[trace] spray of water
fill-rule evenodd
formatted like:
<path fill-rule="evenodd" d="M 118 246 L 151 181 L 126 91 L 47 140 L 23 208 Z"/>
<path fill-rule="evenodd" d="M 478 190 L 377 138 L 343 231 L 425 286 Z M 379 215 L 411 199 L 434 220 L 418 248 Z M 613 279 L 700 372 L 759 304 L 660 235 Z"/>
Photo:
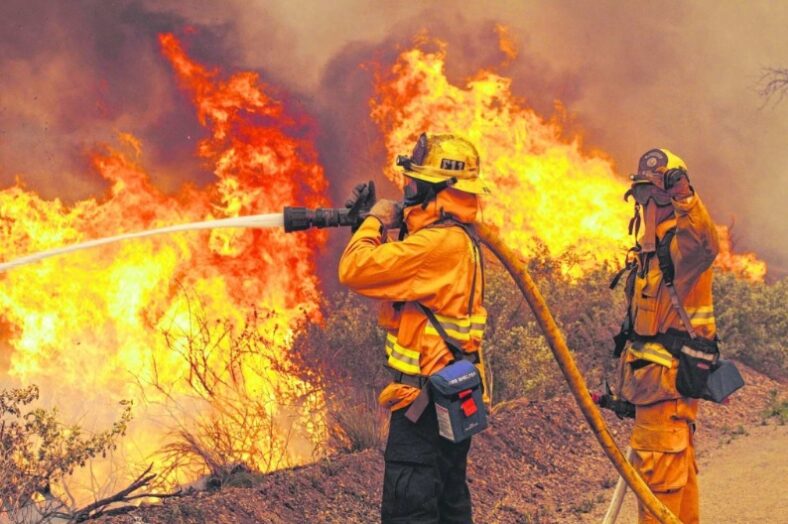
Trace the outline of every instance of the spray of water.
<path fill-rule="evenodd" d="M 199 230 L 223 228 L 272 228 L 284 226 L 284 218 L 282 213 L 265 214 L 245 216 L 190 223 L 123 234 L 115 236 L 96 239 L 59 248 L 43 251 L 22 257 L 0 264 L 0 273 L 14 268 L 38 262 L 44 259 L 121 241 L 171 233 Z"/>

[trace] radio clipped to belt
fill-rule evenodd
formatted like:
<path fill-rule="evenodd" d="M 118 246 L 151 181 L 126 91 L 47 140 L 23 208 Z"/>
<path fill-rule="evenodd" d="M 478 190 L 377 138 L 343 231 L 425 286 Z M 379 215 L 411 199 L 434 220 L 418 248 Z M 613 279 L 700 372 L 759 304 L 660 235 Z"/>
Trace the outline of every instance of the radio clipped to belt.
<path fill-rule="evenodd" d="M 478 369 L 470 359 L 471 355 L 465 355 L 439 322 L 431 310 L 420 304 L 423 311 L 453 354 L 455 361 L 429 377 L 427 383 L 422 389 L 420 394 L 407 410 L 405 416 L 415 424 L 432 400 L 435 406 L 440 435 L 452 442 L 457 443 L 465 440 L 471 436 L 488 428 L 487 411 L 482 399 L 482 380 Z"/>

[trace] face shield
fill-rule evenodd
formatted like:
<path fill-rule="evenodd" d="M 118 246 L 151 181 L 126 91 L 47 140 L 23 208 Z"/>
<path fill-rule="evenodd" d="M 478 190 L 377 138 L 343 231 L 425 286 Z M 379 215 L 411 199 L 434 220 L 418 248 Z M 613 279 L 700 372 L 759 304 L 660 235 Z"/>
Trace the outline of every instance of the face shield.
<path fill-rule="evenodd" d="M 438 193 L 451 185 L 451 180 L 435 184 L 430 183 L 417 179 L 406 176 L 406 184 L 403 189 L 404 197 L 403 206 L 407 207 L 421 204 L 424 209 L 431 200 L 435 198 Z"/>
<path fill-rule="evenodd" d="M 645 227 L 644 235 L 639 242 L 641 252 L 646 253 L 656 252 L 656 225 L 672 213 L 672 204 L 670 195 L 664 189 L 663 174 L 642 169 L 638 174 L 630 176 L 632 185 L 625 195 L 625 201 L 631 196 L 635 199 L 634 215 L 629 224 L 629 232 L 637 237 L 642 221 Z M 641 220 L 641 208 L 643 216 Z"/>
<path fill-rule="evenodd" d="M 663 188 L 663 175 L 659 173 L 647 172 L 642 172 L 638 174 L 631 175 L 632 185 L 625 195 L 625 200 L 632 196 L 636 202 L 642 206 L 646 206 L 649 200 L 653 200 L 656 205 L 661 207 L 666 206 L 671 204 L 671 197 Z"/>

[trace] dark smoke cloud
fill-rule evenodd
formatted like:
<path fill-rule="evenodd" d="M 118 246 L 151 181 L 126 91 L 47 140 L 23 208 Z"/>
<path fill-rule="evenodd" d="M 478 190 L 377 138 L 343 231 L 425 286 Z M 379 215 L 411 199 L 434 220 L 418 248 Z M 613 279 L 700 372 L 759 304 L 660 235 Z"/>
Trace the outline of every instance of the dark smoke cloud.
<path fill-rule="evenodd" d="M 145 163 L 156 167 L 167 188 L 184 179 L 209 180 L 211 175 L 193 159 L 194 146 L 201 132 L 188 101 L 175 86 L 171 72 L 158 55 L 156 33 L 194 28 L 188 36 L 190 53 L 203 63 L 221 66 L 226 72 L 238 67 L 259 70 L 265 82 L 283 87 L 318 120 L 320 154 L 332 183 L 332 198 L 338 203 L 355 180 L 377 179 L 389 194 L 394 190 L 381 179 L 380 170 L 386 160 L 378 131 L 368 118 L 368 100 L 372 92 L 371 71 L 358 66 L 370 62 L 388 64 L 424 30 L 448 43 L 447 74 L 457 84 L 480 68 L 502 63 L 494 25 L 506 24 L 521 53 L 503 72 L 513 79 L 512 89 L 544 116 L 550 116 L 556 99 L 565 105 L 578 129 L 583 129 L 587 146 L 609 152 L 623 177 L 632 170 L 640 154 L 653 146 L 669 147 L 687 160 L 693 182 L 720 224 L 735 220 L 739 248 L 754 249 L 776 269 L 788 267 L 783 197 L 788 191 L 785 167 L 788 163 L 788 104 L 763 109 L 756 87 L 762 66 L 788 66 L 788 5 L 763 1 L 743 3 L 691 2 L 625 3 L 608 0 L 586 3 L 567 0 L 541 3 L 487 2 L 477 5 L 459 2 L 424 4 L 343 0 L 313 3 L 235 0 L 223 2 L 192 1 L 35 2 L 5 1 L 0 10 L 0 182 L 8 184 L 16 172 L 50 196 L 84 195 L 100 184 L 85 174 L 81 161 L 84 148 L 119 131 L 131 131 L 143 139 Z M 69 187 L 52 187 L 55 172 Z"/>
<path fill-rule="evenodd" d="M 142 140 L 146 165 L 157 166 L 153 176 L 164 189 L 173 189 L 184 180 L 206 181 L 207 176 L 194 157 L 195 146 L 202 133 L 191 104 L 177 88 L 171 70 L 161 57 L 158 48 L 157 34 L 164 31 L 183 31 L 190 22 L 177 14 L 147 11 L 140 3 L 123 1 L 93 2 L 80 1 L 62 2 L 5 0 L 0 7 L 0 181 L 6 187 L 18 175 L 30 187 L 47 196 L 71 200 L 101 193 L 105 183 L 87 168 L 87 155 L 98 142 L 115 143 L 117 132 L 130 132 Z M 217 24 L 210 27 L 191 27 L 191 31 L 203 33 L 196 43 L 211 42 L 214 46 L 198 47 L 197 52 L 206 59 L 220 61 L 231 55 L 224 44 L 228 26 Z"/>

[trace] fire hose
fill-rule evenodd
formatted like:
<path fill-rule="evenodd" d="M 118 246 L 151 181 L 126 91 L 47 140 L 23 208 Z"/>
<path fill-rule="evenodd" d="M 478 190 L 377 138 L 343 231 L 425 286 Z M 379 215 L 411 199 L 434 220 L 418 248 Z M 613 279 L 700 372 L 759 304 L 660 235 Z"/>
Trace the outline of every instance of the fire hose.
<path fill-rule="evenodd" d="M 482 242 L 501 262 L 513 278 L 532 310 L 537 321 L 580 409 L 585 417 L 604 452 L 643 505 L 663 524 L 680 524 L 680 520 L 656 497 L 644 481 L 625 458 L 612 436 L 597 406 L 594 402 L 584 380 L 544 299 L 520 258 L 507 246 L 500 239 L 488 225 L 477 224 L 476 229 Z"/>
<path fill-rule="evenodd" d="M 655 496 L 624 456 L 616 444 L 597 406 L 591 396 L 584 380 L 544 299 L 520 258 L 501 240 L 493 229 L 484 224 L 476 224 L 476 230 L 482 242 L 501 262 L 513 278 L 533 312 L 539 325 L 576 401 L 604 452 L 643 505 L 663 524 L 682 524 Z M 327 208 L 313 209 L 287 207 L 282 214 L 257 215 L 200 222 L 114 236 L 37 253 L 0 264 L 0 272 L 51 257 L 124 240 L 183 231 L 231 227 L 268 228 L 284 226 L 285 231 L 290 232 L 316 228 L 350 226 L 357 224 L 360 219 L 358 209 L 337 209 Z"/>

